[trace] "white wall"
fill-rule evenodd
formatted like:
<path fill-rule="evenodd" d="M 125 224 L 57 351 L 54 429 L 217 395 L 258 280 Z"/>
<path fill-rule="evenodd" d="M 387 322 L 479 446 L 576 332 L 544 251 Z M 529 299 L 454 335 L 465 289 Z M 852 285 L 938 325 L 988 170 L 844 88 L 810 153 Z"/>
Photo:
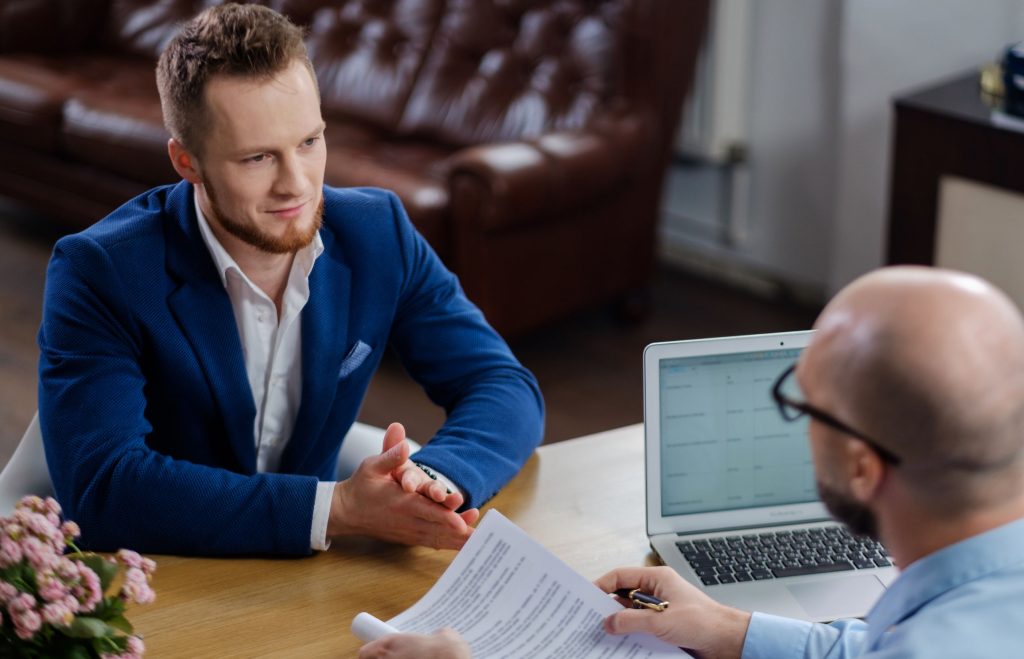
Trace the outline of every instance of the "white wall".
<path fill-rule="evenodd" d="M 837 84 L 835 77 L 837 59 L 838 3 L 813 0 L 758 0 L 753 3 L 753 39 L 751 51 L 749 157 L 750 187 L 748 229 L 742 246 L 755 262 L 784 279 L 806 285 L 820 285 L 827 276 L 829 247 L 832 241 L 831 222 L 836 166 L 835 135 Z"/>
<path fill-rule="evenodd" d="M 885 255 L 892 120 L 891 97 L 995 59 L 1006 43 L 1024 40 L 1024 3 L 1019 0 L 843 0 L 840 23 L 838 164 L 831 259 L 827 283 L 832 293 L 863 272 L 882 264 Z"/>
<path fill-rule="evenodd" d="M 740 221 L 740 240 L 732 245 L 712 245 L 681 236 L 678 223 L 667 217 L 663 242 L 701 250 L 708 259 L 791 283 L 822 297 L 883 262 L 887 222 L 888 187 L 893 97 L 993 60 L 1008 43 L 1024 40 L 1024 0 L 753 0 L 749 35 L 750 79 L 748 118 L 749 190 L 742 205 L 749 210 Z M 672 253 L 672 244 L 664 245 L 663 253 Z"/>

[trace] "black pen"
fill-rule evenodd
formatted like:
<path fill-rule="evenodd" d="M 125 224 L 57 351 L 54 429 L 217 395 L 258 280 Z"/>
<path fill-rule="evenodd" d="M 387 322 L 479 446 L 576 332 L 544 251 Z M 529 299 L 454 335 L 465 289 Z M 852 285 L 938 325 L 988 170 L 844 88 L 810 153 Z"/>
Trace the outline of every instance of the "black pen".
<path fill-rule="evenodd" d="M 617 596 L 631 601 L 634 609 L 645 608 L 659 612 L 663 611 L 668 608 L 669 603 L 647 593 L 642 592 L 638 589 L 618 589 L 613 593 Z"/>

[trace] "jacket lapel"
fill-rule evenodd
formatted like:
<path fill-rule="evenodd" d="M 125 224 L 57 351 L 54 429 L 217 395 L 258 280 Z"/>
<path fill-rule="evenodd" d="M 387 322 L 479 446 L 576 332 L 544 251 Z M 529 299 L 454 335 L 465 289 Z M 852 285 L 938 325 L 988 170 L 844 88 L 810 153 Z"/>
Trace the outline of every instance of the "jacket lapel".
<path fill-rule="evenodd" d="M 305 461 L 321 434 L 326 420 L 331 411 L 338 384 L 339 368 L 344 358 L 348 333 L 351 275 L 350 269 L 339 259 L 333 237 L 325 225 L 320 235 L 324 243 L 324 251 L 315 263 L 310 276 L 310 297 L 302 313 L 302 399 L 291 437 L 281 459 L 281 470 L 305 473 L 316 465 L 304 465 Z"/>
<path fill-rule="evenodd" d="M 184 181 L 170 191 L 165 209 L 166 215 L 175 220 L 167 222 L 167 269 L 179 284 L 168 296 L 168 305 L 195 353 L 223 419 L 228 441 L 234 450 L 243 473 L 255 473 L 256 459 L 253 430 L 256 411 L 246 371 L 241 343 L 230 301 L 200 234 L 195 213 L 192 186 Z"/>

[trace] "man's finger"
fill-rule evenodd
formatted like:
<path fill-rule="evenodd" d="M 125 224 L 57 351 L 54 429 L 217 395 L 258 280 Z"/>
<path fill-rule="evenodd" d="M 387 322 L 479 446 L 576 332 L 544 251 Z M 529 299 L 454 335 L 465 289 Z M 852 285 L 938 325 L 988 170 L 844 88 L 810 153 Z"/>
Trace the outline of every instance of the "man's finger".
<path fill-rule="evenodd" d="M 462 512 L 458 514 L 469 527 L 476 523 L 480 516 L 480 512 L 478 508 L 473 508 Z"/>
<path fill-rule="evenodd" d="M 404 427 L 401 423 L 393 422 L 388 427 L 384 435 L 382 453 L 386 452 L 399 443 L 404 443 L 406 436 Z"/>
<path fill-rule="evenodd" d="M 380 455 L 370 457 L 365 459 L 363 464 L 367 464 L 374 473 L 385 475 L 389 474 L 408 460 L 410 449 L 406 442 L 402 441 L 388 449 Z"/>
<path fill-rule="evenodd" d="M 423 472 L 417 467 L 413 466 L 409 466 L 402 471 L 400 481 L 403 490 L 408 493 L 412 493 L 416 491 L 425 480 L 429 480 Z"/>
<path fill-rule="evenodd" d="M 632 567 L 624 567 L 613 570 L 598 578 L 594 583 L 598 588 L 605 592 L 610 593 L 621 588 L 636 588 L 640 586 L 645 572 L 648 568 Z"/>
<path fill-rule="evenodd" d="M 655 617 L 658 613 L 645 610 L 631 609 L 625 609 L 604 619 L 604 629 L 611 634 L 621 635 L 639 632 L 655 633 L 655 626 L 658 621 Z"/>
<path fill-rule="evenodd" d="M 447 494 L 442 503 L 446 507 L 451 510 L 456 510 L 464 504 L 464 498 L 462 494 L 458 492 L 452 492 Z"/>

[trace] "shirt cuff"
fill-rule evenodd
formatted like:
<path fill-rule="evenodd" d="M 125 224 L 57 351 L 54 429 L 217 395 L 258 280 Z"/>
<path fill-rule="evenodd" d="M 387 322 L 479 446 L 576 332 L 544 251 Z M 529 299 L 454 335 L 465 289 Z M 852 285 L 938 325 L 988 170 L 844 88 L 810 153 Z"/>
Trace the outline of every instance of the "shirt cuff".
<path fill-rule="evenodd" d="M 814 624 L 809 622 L 754 612 L 748 626 L 741 655 L 741 659 L 774 659 L 780 657 L 804 657 L 809 635 Z"/>
<path fill-rule="evenodd" d="M 450 491 L 454 493 L 463 494 L 460 488 L 446 476 L 440 472 L 436 470 L 432 469 L 433 473 L 437 476 L 437 480 L 446 486 Z"/>
<path fill-rule="evenodd" d="M 329 548 L 331 542 L 327 537 L 327 528 L 334 489 L 337 483 L 332 481 L 320 481 L 317 485 L 310 535 L 310 546 L 315 551 L 323 551 Z"/>

